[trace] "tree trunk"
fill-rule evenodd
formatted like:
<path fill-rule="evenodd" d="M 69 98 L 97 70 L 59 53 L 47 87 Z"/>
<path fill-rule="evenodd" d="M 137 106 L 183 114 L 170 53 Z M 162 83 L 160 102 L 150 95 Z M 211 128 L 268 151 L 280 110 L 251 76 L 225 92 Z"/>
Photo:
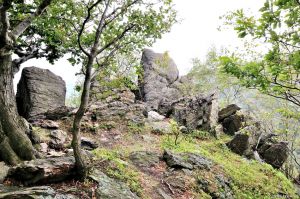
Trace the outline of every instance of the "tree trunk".
<path fill-rule="evenodd" d="M 30 140 L 29 139 L 26 134 L 26 127 L 22 118 L 18 115 L 16 107 L 15 97 L 13 87 L 13 78 L 12 59 L 10 54 L 6 55 L 0 57 L 0 159 L 4 160 L 7 164 L 13 165 L 17 164 L 20 160 L 31 160 L 35 158 L 35 151 Z"/>
<path fill-rule="evenodd" d="M 91 82 L 91 72 L 93 65 L 94 57 L 90 56 L 86 67 L 86 71 L 84 83 L 81 98 L 80 106 L 75 116 L 73 126 L 73 134 L 72 145 L 74 153 L 76 164 L 76 170 L 79 178 L 82 180 L 86 178 L 88 171 L 87 165 L 84 157 L 81 150 L 81 143 L 80 128 L 82 117 L 83 117 L 88 105 Z"/>

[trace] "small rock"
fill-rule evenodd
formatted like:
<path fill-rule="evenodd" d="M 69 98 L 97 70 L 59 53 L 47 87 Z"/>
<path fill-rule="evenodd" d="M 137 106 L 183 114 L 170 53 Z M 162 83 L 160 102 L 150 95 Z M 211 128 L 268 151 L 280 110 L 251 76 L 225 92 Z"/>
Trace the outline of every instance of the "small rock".
<path fill-rule="evenodd" d="M 52 139 L 50 141 L 49 146 L 54 149 L 62 149 L 64 147 L 64 143 L 65 143 L 67 137 L 67 133 L 61 130 L 54 130 L 56 131 L 52 131 L 50 132 L 50 136 Z"/>
<path fill-rule="evenodd" d="M 66 153 L 59 151 L 59 152 L 52 150 L 48 152 L 47 155 L 48 158 L 61 157 L 66 155 Z"/>
<path fill-rule="evenodd" d="M 39 127 L 47 129 L 59 129 L 59 124 L 56 122 L 49 120 L 34 120 L 36 121 L 32 121 L 31 124 L 36 127 Z"/>
<path fill-rule="evenodd" d="M 94 141 L 89 138 L 85 137 L 81 137 L 81 147 L 87 150 L 92 150 L 98 148 L 98 144 Z"/>
<path fill-rule="evenodd" d="M 186 162 L 186 160 L 184 158 L 177 154 L 175 154 L 169 151 L 165 150 L 163 156 L 163 158 L 166 162 L 169 167 L 182 169 L 183 168 L 190 169 L 191 171 L 194 167 L 190 163 Z"/>
<path fill-rule="evenodd" d="M 222 121 L 226 118 L 232 115 L 236 114 L 237 110 L 238 111 L 242 109 L 235 104 L 230 104 L 232 105 L 229 105 L 226 107 L 220 110 L 218 114 L 219 120 L 220 123 Z"/>
<path fill-rule="evenodd" d="M 165 191 L 160 188 L 158 188 L 157 191 L 160 196 L 164 199 L 174 199 L 172 197 L 168 195 Z"/>
<path fill-rule="evenodd" d="M 259 137 L 262 133 L 258 125 L 251 125 L 253 126 L 248 126 L 238 132 L 231 141 L 226 144 L 232 151 L 240 155 L 244 155 L 247 157 L 252 157 L 253 155 L 253 151 L 257 145 L 257 143 L 259 139 Z"/>
<path fill-rule="evenodd" d="M 180 126 L 179 129 L 181 133 L 187 134 L 189 132 L 187 128 L 188 127 L 182 126 Z"/>
<path fill-rule="evenodd" d="M 243 125 L 244 120 L 244 116 L 243 115 L 235 114 L 224 119 L 222 122 L 223 129 L 224 133 L 228 134 L 229 135 L 233 135 L 241 129 Z"/>
<path fill-rule="evenodd" d="M 268 146 L 267 146 L 268 144 L 267 143 L 265 144 L 259 148 L 259 153 L 264 161 L 269 164 L 278 169 L 282 167 L 282 166 L 285 162 L 287 160 L 289 151 L 287 142 L 278 142 L 280 143 L 275 143 Z"/>
<path fill-rule="evenodd" d="M 171 124 L 169 122 L 165 121 L 161 121 L 159 122 L 150 122 L 146 123 L 146 126 L 149 126 L 151 130 L 152 133 L 161 135 L 162 134 L 168 134 L 172 133 L 172 131 Z"/>
<path fill-rule="evenodd" d="M 63 107 L 54 108 L 56 109 L 51 109 L 49 110 L 45 113 L 44 114 L 46 118 L 46 119 L 53 120 L 58 120 L 70 115 L 71 115 L 72 112 L 74 108 L 69 107 L 65 106 L 61 106 Z"/>
<path fill-rule="evenodd" d="M 4 162 L 0 162 L 0 184 L 3 183 L 4 180 L 8 174 L 9 168 Z"/>
<path fill-rule="evenodd" d="M 156 122 L 163 121 L 165 118 L 165 116 L 163 116 L 158 113 L 154 111 L 149 111 L 148 114 L 148 118 L 147 118 L 149 122 Z"/>
<path fill-rule="evenodd" d="M 213 165 L 212 161 L 209 160 L 202 156 L 198 154 L 190 153 L 180 153 L 176 154 L 166 150 L 165 151 L 163 155 L 163 158 L 166 162 L 169 167 L 180 169 L 191 169 L 189 170 L 197 169 L 203 169 L 210 170 L 211 166 Z"/>
<path fill-rule="evenodd" d="M 40 143 L 40 151 L 44 153 L 47 153 L 48 149 L 48 144 L 46 143 Z"/>
<path fill-rule="evenodd" d="M 141 167 L 148 168 L 156 166 L 160 161 L 160 156 L 159 154 L 155 152 L 145 151 L 137 151 L 132 153 L 131 153 L 129 157 L 130 159 L 136 166 Z"/>

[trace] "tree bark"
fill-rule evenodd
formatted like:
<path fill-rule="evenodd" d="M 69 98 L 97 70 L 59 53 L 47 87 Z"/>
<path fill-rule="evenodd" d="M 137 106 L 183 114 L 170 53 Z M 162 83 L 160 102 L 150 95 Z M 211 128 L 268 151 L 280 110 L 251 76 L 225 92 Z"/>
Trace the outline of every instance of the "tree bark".
<path fill-rule="evenodd" d="M 35 151 L 30 140 L 29 139 L 26 134 L 26 127 L 22 118 L 18 115 L 16 107 L 15 96 L 13 88 L 13 73 L 11 53 L 8 54 L 0 56 L 0 159 L 11 165 L 15 165 L 22 160 L 31 160 L 35 158 Z"/>
<path fill-rule="evenodd" d="M 81 144 L 80 127 L 82 118 L 88 106 L 90 92 L 91 78 L 91 72 L 93 65 L 94 58 L 91 56 L 89 56 L 88 61 L 86 68 L 86 71 L 84 83 L 81 97 L 81 101 L 80 106 L 75 116 L 73 126 L 73 133 L 72 146 L 76 163 L 76 170 L 79 178 L 81 179 L 85 179 L 87 175 L 88 171 L 88 168 L 84 157 L 81 150 Z"/>

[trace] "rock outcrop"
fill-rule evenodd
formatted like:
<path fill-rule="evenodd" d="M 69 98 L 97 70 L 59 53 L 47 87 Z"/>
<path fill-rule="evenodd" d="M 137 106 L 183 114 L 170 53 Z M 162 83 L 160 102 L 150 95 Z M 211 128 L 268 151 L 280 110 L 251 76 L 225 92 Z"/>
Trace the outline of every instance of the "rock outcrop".
<path fill-rule="evenodd" d="M 20 115 L 27 119 L 31 117 L 47 111 L 50 109 L 54 109 L 65 105 L 66 86 L 65 83 L 61 77 L 57 76 L 48 70 L 35 67 L 28 67 L 23 69 L 21 78 L 18 84 L 18 86 L 16 98 L 18 111 Z"/>
<path fill-rule="evenodd" d="M 99 99 L 91 104 L 86 115 L 95 121 L 99 120 L 106 121 L 117 120 L 121 120 L 132 121 L 138 123 L 144 123 L 146 109 L 144 104 L 140 102 L 135 102 L 135 96 L 130 90 L 123 88 L 125 89 L 117 89 L 111 90 L 110 95 L 109 95 L 102 99 Z"/>
<path fill-rule="evenodd" d="M 185 96 L 184 86 L 187 80 L 187 77 L 179 77 L 179 73 L 176 65 L 173 60 L 169 57 L 167 53 L 161 54 L 153 52 L 152 50 L 147 49 L 144 50 L 142 58 L 143 74 L 139 79 L 139 86 L 142 96 L 140 97 L 146 104 L 148 112 L 155 111 L 167 117 L 172 117 L 181 125 L 186 126 L 188 130 L 202 129 L 203 130 L 212 130 L 217 124 L 217 98 L 216 94 L 206 95 L 199 94 L 195 96 Z"/>
<path fill-rule="evenodd" d="M 142 59 L 143 73 L 142 77 L 140 77 L 139 81 L 139 85 L 141 93 L 141 98 L 146 102 L 148 110 L 153 110 L 157 111 L 159 103 L 162 99 L 175 100 L 182 96 L 177 87 L 175 83 L 179 78 L 179 72 L 177 67 L 174 61 L 169 57 L 167 53 L 163 54 L 156 53 L 151 50 L 147 49 L 143 51 Z"/>
<path fill-rule="evenodd" d="M 254 125 L 248 126 L 236 133 L 235 137 L 231 141 L 227 143 L 227 146 L 234 152 L 240 155 L 246 156 L 246 157 L 254 159 L 265 162 L 271 165 L 275 168 L 281 168 L 287 159 L 289 150 L 288 147 L 288 143 L 284 142 L 279 142 L 273 139 L 274 134 L 265 134 L 261 129 L 259 123 L 257 123 Z"/>
<path fill-rule="evenodd" d="M 186 126 L 190 130 L 199 129 L 206 130 L 210 130 L 214 128 L 217 124 L 218 112 L 218 106 L 215 94 L 210 95 L 206 96 L 200 94 L 193 97 L 184 97 L 174 101 L 169 102 L 165 100 L 161 101 L 159 108 L 160 113 L 167 115 L 173 118 L 181 125 Z"/>

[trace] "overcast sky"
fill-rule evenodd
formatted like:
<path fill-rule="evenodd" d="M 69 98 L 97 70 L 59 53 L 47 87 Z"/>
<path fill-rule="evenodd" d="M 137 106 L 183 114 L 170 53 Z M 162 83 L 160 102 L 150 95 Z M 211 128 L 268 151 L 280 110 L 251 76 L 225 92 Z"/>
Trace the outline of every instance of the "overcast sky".
<path fill-rule="evenodd" d="M 263 4 L 265 0 L 211 0 L 207 1 L 201 0 L 174 0 L 176 10 L 178 10 L 179 17 L 182 21 L 178 24 L 174 25 L 170 33 L 167 34 L 152 47 L 153 51 L 162 52 L 168 51 L 177 64 L 181 75 L 185 74 L 192 68 L 191 59 L 196 57 L 203 59 L 210 47 L 214 46 L 218 48 L 225 47 L 233 47 L 241 45 L 234 32 L 228 30 L 220 32 L 217 29 L 221 24 L 219 17 L 229 11 L 242 8 L 250 11 L 255 14 Z M 35 66 L 43 68 L 47 68 L 54 72 L 54 73 L 63 77 L 67 84 L 68 93 L 71 93 L 76 81 L 75 73 L 77 72 L 77 69 L 69 64 L 67 60 L 62 59 L 53 66 L 42 60 L 33 60 L 25 63 L 22 67 Z M 16 75 L 15 84 L 16 85 L 20 77 L 20 73 Z"/>

